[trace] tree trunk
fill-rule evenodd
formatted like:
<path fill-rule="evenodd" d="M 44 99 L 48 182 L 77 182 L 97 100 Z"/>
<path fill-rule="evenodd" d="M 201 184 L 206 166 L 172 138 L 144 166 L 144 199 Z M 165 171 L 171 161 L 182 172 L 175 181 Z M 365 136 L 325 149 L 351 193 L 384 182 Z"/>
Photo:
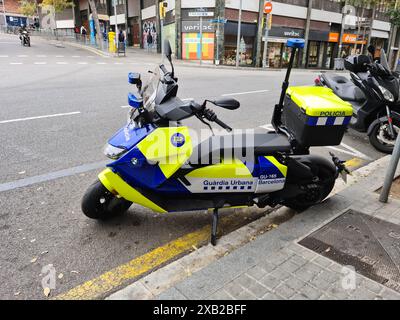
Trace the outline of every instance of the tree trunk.
<path fill-rule="evenodd" d="M 94 21 L 96 30 L 96 36 L 99 46 L 100 49 L 103 49 L 103 36 L 100 27 L 95 0 L 88 0 L 89 5 L 92 12 L 92 17 Z M 116 33 L 117 35 L 117 30 Z"/>

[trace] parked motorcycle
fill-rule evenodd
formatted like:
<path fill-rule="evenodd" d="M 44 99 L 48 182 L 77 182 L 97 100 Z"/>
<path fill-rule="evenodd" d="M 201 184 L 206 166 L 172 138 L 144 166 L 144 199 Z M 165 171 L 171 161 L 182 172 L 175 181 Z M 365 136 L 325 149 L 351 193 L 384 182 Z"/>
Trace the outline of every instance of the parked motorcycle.
<path fill-rule="evenodd" d="M 30 37 L 28 31 L 24 30 L 20 33 L 19 37 L 22 46 L 29 46 L 30 48 Z"/>
<path fill-rule="evenodd" d="M 177 96 L 178 86 L 171 57 L 171 48 L 167 40 L 165 46 L 165 52 L 171 66 L 171 72 L 162 64 L 153 72 L 151 81 L 143 88 L 140 73 L 129 73 L 128 81 L 137 87 L 138 93 L 129 93 L 128 100 L 131 107 L 128 124 L 119 130 L 108 142 L 104 151 L 106 156 L 113 160 L 88 189 L 82 200 L 82 212 L 92 219 L 108 219 L 124 212 L 134 203 L 162 213 L 168 212 L 213 209 L 211 241 L 214 246 L 216 242 L 219 208 L 256 205 L 260 207 L 282 205 L 298 210 L 303 210 L 324 200 L 331 191 L 339 174 L 348 172 L 342 161 L 332 154 L 332 162 L 320 156 L 308 154 L 310 146 L 327 145 L 336 145 L 340 143 L 352 113 L 351 107 L 336 96 L 329 89 L 320 87 L 288 87 L 290 74 L 296 52 L 304 47 L 304 39 L 290 39 L 287 44 L 292 50 L 291 56 L 279 103 L 275 106 L 272 123 L 276 131 L 263 133 L 216 135 L 196 144 L 193 133 L 180 121 L 194 116 L 211 128 L 211 123 L 215 123 L 230 132 L 232 128 L 219 119 L 213 110 L 207 108 L 209 104 L 230 110 L 239 109 L 240 103 L 234 99 L 206 100 L 202 103 L 180 100 Z"/>
<path fill-rule="evenodd" d="M 351 81 L 344 76 L 333 73 L 323 73 L 319 75 L 315 81 L 316 85 L 331 88 L 335 94 L 352 105 L 353 109 L 353 118 L 350 123 L 350 127 L 359 132 L 367 132 L 371 144 L 378 150 L 385 153 L 392 153 L 397 136 L 400 130 L 400 108 L 399 93 L 400 87 L 398 75 L 390 71 L 384 50 L 381 50 L 381 56 L 379 60 L 374 60 L 365 55 L 353 55 L 345 59 L 344 63 L 346 69 L 350 71 Z M 369 50 L 373 58 L 375 49 L 371 47 L 370 46 Z"/>

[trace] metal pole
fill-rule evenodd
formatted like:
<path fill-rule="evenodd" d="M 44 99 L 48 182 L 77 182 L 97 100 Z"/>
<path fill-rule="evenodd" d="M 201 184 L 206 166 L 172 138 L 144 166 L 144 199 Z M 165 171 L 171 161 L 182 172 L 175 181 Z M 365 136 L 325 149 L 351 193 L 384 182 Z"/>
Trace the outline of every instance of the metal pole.
<path fill-rule="evenodd" d="M 161 31 L 160 29 L 161 46 L 162 62 L 164 62 L 164 50 L 163 33 L 163 18 L 161 18 L 160 21 L 160 27 Z"/>
<path fill-rule="evenodd" d="M 400 134 L 398 134 L 393 152 L 391 158 L 390 162 L 385 178 L 381 193 L 379 199 L 380 202 L 387 203 L 390 191 L 393 181 L 400 157 Z"/>
<path fill-rule="evenodd" d="M 219 42 L 220 26 L 220 16 L 218 16 L 217 28 L 216 35 L 216 57 L 215 61 L 216 65 L 219 65 Z"/>
<path fill-rule="evenodd" d="M 4 25 L 5 27 L 9 26 L 7 24 L 5 10 L 5 0 L 2 1 L 3 7 L 3 13 L 4 21 Z"/>
<path fill-rule="evenodd" d="M 117 0 L 113 0 L 114 4 L 114 9 L 115 25 L 115 41 L 117 53 L 118 55 L 118 45 L 119 47 L 118 40 L 118 32 L 117 15 Z"/>
<path fill-rule="evenodd" d="M 264 43 L 263 61 L 262 65 L 263 67 L 264 68 L 269 68 L 269 60 L 267 56 L 268 44 L 268 37 L 269 31 L 268 24 L 269 22 L 270 14 L 267 14 L 266 19 L 265 31 L 264 38 L 265 38 Z"/>
<path fill-rule="evenodd" d="M 202 65 L 202 58 L 203 42 L 203 18 L 204 17 L 200 16 L 200 65 Z"/>
<path fill-rule="evenodd" d="M 236 67 L 239 67 L 240 49 L 241 28 L 242 10 L 242 0 L 240 0 L 239 15 L 238 23 L 237 40 L 236 60 Z"/>

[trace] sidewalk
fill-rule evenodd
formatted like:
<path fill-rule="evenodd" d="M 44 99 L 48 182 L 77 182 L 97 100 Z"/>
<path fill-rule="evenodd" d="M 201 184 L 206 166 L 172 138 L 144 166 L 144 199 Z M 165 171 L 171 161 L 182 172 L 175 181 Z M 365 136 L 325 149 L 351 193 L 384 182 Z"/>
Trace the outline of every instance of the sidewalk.
<path fill-rule="evenodd" d="M 343 189 L 323 203 L 294 216 L 291 220 L 264 232 L 232 252 L 223 254 L 228 246 L 232 246 L 240 233 L 251 235 L 251 231 L 260 221 L 256 221 L 233 234 L 229 234 L 219 239 L 216 247 L 206 246 L 157 271 L 113 294 L 108 299 L 280 299 L 400 299 L 400 273 L 398 267 L 400 259 L 400 233 L 394 230 L 400 226 L 400 199 L 390 198 L 389 204 L 379 203 L 377 190 L 382 186 L 386 169 L 390 160 L 390 156 L 386 156 L 356 171 L 348 188 L 342 187 L 339 181 L 336 189 Z M 344 222 L 342 229 L 334 229 L 334 225 L 325 226 L 331 221 L 340 226 L 341 219 L 349 216 L 348 209 L 363 212 L 365 225 L 359 228 L 351 221 Z M 330 235 L 326 243 L 315 243 L 319 235 L 315 232 L 323 227 L 321 235 Z M 363 246 L 360 239 L 368 240 L 363 231 L 364 226 L 370 233 L 370 238 L 378 240 Z M 372 225 L 385 227 L 389 222 L 395 225 L 389 225 L 389 233 L 379 234 L 383 229 L 372 229 Z M 349 265 L 354 264 L 357 273 L 352 273 L 350 269 L 337 262 L 342 258 Z M 354 252 L 347 236 L 353 234 L 358 238 Z M 207 253 L 210 249 L 220 253 L 219 258 L 207 259 Z M 189 260 L 197 267 L 191 272 L 184 272 Z M 387 236 L 394 241 L 391 245 L 384 247 Z M 307 248 L 314 241 L 314 248 L 319 254 Z M 286 208 L 279 208 L 276 213 L 291 211 Z M 392 265 L 381 265 L 386 257 Z M 330 241 L 337 242 L 336 246 L 327 245 Z M 379 225 L 372 217 L 382 219 Z M 312 238 L 302 240 L 312 233 Z M 379 253 L 382 245 L 384 254 Z M 400 174 L 399 168 L 396 177 Z M 369 275 L 369 278 L 360 273 Z"/>

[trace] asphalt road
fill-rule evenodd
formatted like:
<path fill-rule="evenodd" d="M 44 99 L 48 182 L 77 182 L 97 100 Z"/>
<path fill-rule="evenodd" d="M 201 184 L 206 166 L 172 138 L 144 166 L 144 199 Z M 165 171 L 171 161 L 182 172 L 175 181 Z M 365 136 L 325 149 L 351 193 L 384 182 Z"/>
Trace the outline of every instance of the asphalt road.
<path fill-rule="evenodd" d="M 106 58 L 86 50 L 67 46 L 60 47 L 33 37 L 31 48 L 21 47 L 16 36 L 0 35 L 0 237 L 1 241 L 0 254 L 0 299 L 44 298 L 42 286 L 42 267 L 51 263 L 63 277 L 57 281 L 57 287 L 52 294 L 62 293 L 119 265 L 210 223 L 210 215 L 199 212 L 165 215 L 158 215 L 134 205 L 124 217 L 105 223 L 99 223 L 85 218 L 80 209 L 80 200 L 88 185 L 92 183 L 106 160 L 102 153 L 102 148 L 109 137 L 125 123 L 127 116 L 127 94 L 132 88 L 127 82 L 127 72 L 132 71 L 141 72 L 144 78 L 148 77 L 147 71 L 155 67 L 156 57 L 131 52 L 126 58 Z M 176 74 L 179 78 L 181 98 L 199 101 L 230 95 L 241 102 L 241 109 L 234 111 L 215 109 L 220 119 L 237 129 L 258 128 L 262 130 L 269 124 L 274 104 L 277 102 L 284 73 L 279 71 L 261 71 L 203 68 L 177 63 Z M 350 131 L 343 140 L 344 144 L 334 151 L 344 160 L 356 158 L 365 164 L 382 156 L 371 147 L 363 135 Z M 308 71 L 294 71 L 291 80 L 292 85 L 312 85 L 317 72 Z M 196 128 L 203 128 L 196 118 L 185 123 Z M 312 152 L 328 155 L 329 148 L 315 148 Z"/>

